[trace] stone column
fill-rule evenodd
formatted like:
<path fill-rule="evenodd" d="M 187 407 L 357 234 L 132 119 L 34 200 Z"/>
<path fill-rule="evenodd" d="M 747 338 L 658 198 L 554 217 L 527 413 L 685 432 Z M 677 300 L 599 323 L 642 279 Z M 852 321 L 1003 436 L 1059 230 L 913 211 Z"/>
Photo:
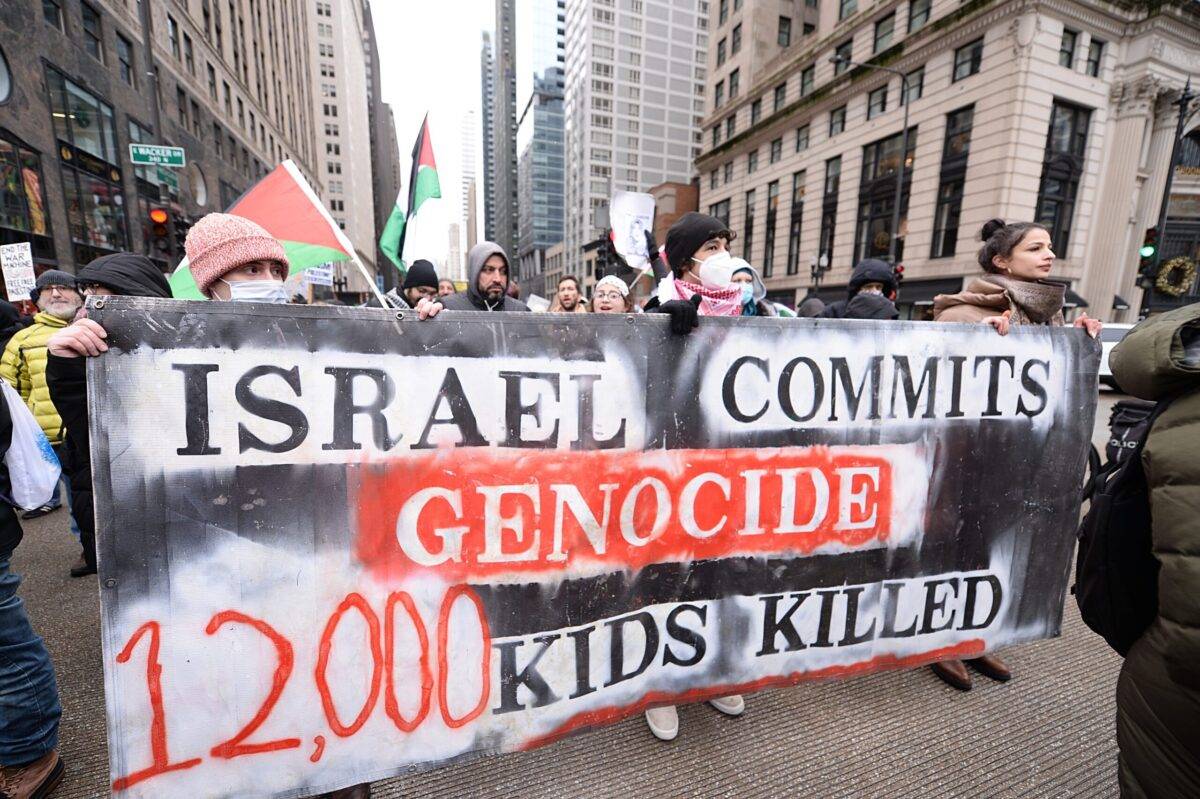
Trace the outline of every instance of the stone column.
<path fill-rule="evenodd" d="M 1146 76 L 1121 84 L 1114 84 L 1111 94 L 1114 112 L 1106 135 L 1109 141 L 1099 190 L 1093 206 L 1095 214 L 1084 274 L 1078 292 L 1090 302 L 1089 315 L 1110 321 L 1134 320 L 1140 300 L 1140 289 L 1136 288 L 1137 250 L 1141 244 L 1143 229 L 1139 228 L 1139 196 L 1144 178 L 1138 171 L 1149 120 L 1153 118 L 1155 101 L 1161 87 L 1157 78 Z M 1130 303 L 1131 311 L 1114 313 L 1112 306 L 1113 298 L 1117 293 Z"/>

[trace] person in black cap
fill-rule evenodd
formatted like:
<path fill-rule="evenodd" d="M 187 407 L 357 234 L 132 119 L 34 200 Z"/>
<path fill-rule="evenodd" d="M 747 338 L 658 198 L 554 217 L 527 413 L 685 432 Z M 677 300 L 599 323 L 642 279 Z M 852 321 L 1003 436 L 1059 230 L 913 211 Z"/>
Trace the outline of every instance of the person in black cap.
<path fill-rule="evenodd" d="M 96 574 L 95 529 L 87 404 L 86 360 L 64 345 L 81 334 L 78 325 L 69 325 L 49 338 L 46 377 L 51 398 L 61 416 L 65 430 L 65 446 L 68 454 L 66 476 L 72 491 L 73 508 L 80 531 L 82 555 L 70 571 L 72 578 Z M 170 286 L 161 270 L 145 256 L 129 253 L 116 253 L 95 259 L 79 271 L 76 283 L 86 296 L 109 296 L 114 295 L 171 298 Z"/>
<path fill-rule="evenodd" d="M 899 313 L 894 303 L 897 293 L 897 285 L 893 268 L 887 262 L 876 259 L 864 259 L 854 269 L 848 285 L 848 299 L 830 303 L 818 316 L 822 318 L 893 320 L 898 319 Z"/>
<path fill-rule="evenodd" d="M 692 211 L 681 217 L 668 231 L 665 252 L 669 274 L 662 278 L 654 295 L 643 310 L 670 313 L 671 329 L 675 334 L 685 334 L 698 325 L 698 317 L 708 315 L 737 316 L 741 314 L 741 288 L 732 282 L 733 266 L 727 245 L 736 237 L 720 219 Z"/>
<path fill-rule="evenodd" d="M 439 292 L 439 281 L 434 264 L 426 259 L 418 259 L 411 264 L 405 277 L 402 287 L 403 298 L 414 309 L 422 298 L 437 299 Z"/>

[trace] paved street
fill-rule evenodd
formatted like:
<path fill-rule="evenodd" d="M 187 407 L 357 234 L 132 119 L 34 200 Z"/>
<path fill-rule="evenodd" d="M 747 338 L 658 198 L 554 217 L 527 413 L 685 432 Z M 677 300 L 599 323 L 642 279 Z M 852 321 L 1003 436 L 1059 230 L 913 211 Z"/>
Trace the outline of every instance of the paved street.
<path fill-rule="evenodd" d="M 1016 677 L 1004 686 L 977 676 L 975 690 L 963 695 L 942 684 L 926 669 L 769 691 L 750 697 L 745 717 L 729 720 L 702 704 L 681 708 L 681 737 L 670 745 L 655 741 L 639 717 L 531 752 L 494 757 L 376 784 L 376 797 L 526 796 L 715 797 L 864 797 L 887 796 L 1034 797 L 1116 797 L 1113 693 L 1120 659 L 1082 625 L 1072 600 L 1068 600 L 1062 638 L 1016 648 L 1006 653 Z M 98 624 L 99 605 L 95 579 L 70 580 L 66 572 L 78 553 L 61 511 L 26 525 L 26 539 L 15 556 L 15 569 L 25 577 L 22 591 L 36 629 L 45 637 L 57 669 L 64 710 L 61 751 L 67 762 L 67 777 L 55 797 L 105 796 L 109 782 L 105 739 L 103 682 Z M 1110 407 L 1118 396 L 1102 390 L 1095 442 L 1102 446 Z"/>

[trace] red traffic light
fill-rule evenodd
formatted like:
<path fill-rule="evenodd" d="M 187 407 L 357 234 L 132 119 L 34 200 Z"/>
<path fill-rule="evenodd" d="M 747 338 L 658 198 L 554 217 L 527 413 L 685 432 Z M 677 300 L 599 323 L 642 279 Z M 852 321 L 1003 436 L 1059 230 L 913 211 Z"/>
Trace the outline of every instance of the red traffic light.
<path fill-rule="evenodd" d="M 168 222 L 169 216 L 166 210 L 159 208 L 150 209 L 149 216 L 150 220 L 157 225 L 164 225 Z"/>

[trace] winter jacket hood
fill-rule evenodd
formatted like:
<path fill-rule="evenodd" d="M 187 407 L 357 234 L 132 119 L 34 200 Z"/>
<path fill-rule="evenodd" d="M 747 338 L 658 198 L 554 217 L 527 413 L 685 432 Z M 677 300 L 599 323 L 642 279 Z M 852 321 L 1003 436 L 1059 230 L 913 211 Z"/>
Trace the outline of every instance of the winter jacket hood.
<path fill-rule="evenodd" d="M 767 289 L 757 270 L 743 259 L 733 258 L 734 276 L 739 272 L 747 272 L 752 277 L 753 295 L 753 311 L 743 306 L 742 316 L 777 316 L 778 312 L 772 303 L 766 301 Z"/>
<path fill-rule="evenodd" d="M 506 292 L 496 303 L 488 302 L 478 287 L 478 278 L 486 261 L 493 255 L 499 255 L 503 258 L 511 274 L 512 264 L 502 247 L 495 243 L 484 241 L 472 247 L 468 253 L 468 285 L 466 290 L 440 300 L 446 310 L 491 311 L 529 311 L 528 307 L 521 301 L 508 297 Z"/>
<path fill-rule="evenodd" d="M 848 299 L 857 295 L 863 286 L 868 283 L 877 282 L 883 285 L 885 294 L 889 294 L 895 291 L 897 287 L 894 272 L 892 266 L 886 262 L 876 259 L 864 259 L 855 266 L 848 284 Z"/>
<path fill-rule="evenodd" d="M 149 258 L 132 253 L 117 253 L 96 258 L 80 270 L 76 280 L 81 284 L 95 283 L 105 286 L 117 294 L 124 296 L 169 298 L 172 296 L 169 284 L 164 274 Z"/>

